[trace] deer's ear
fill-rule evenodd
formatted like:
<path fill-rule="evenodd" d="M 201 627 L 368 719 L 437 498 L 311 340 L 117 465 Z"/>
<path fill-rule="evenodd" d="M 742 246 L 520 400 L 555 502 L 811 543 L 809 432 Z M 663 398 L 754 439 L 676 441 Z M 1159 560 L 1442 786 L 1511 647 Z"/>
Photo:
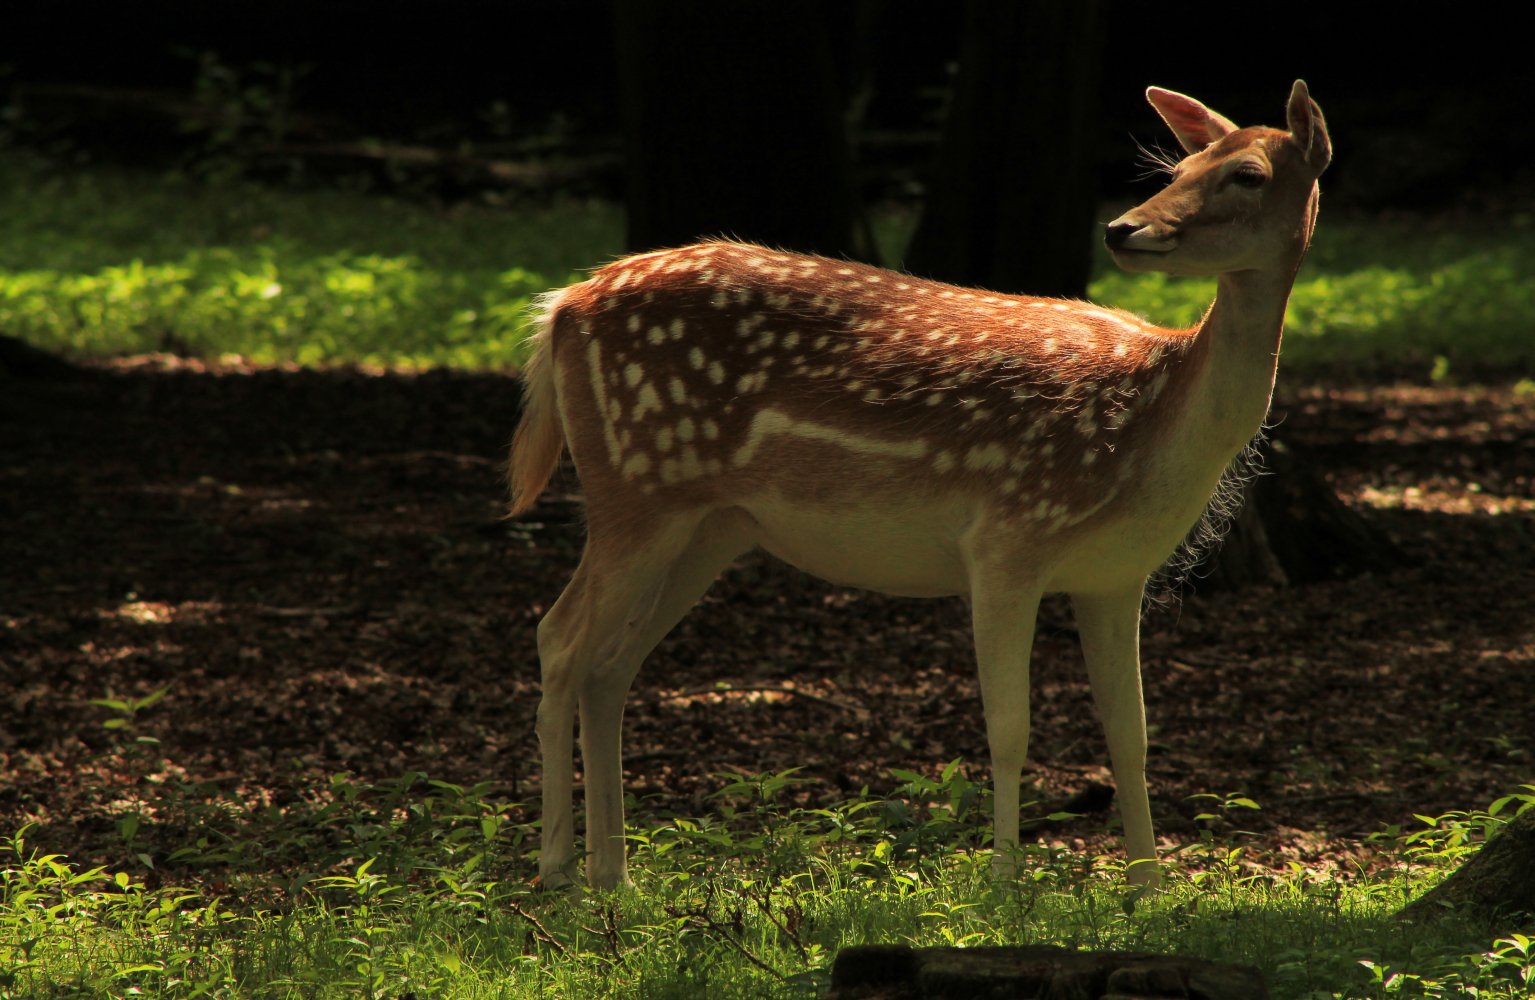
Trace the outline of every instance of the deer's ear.
<path fill-rule="evenodd" d="M 1320 172 L 1329 164 L 1331 156 L 1331 144 L 1320 108 L 1309 96 L 1308 88 L 1303 80 L 1295 80 L 1287 105 L 1287 121 L 1290 132 L 1310 163 Z"/>
<path fill-rule="evenodd" d="M 1180 93 L 1150 86 L 1146 92 L 1147 100 L 1161 116 L 1186 151 L 1191 154 L 1199 152 L 1221 138 L 1237 130 L 1237 126 L 1228 119 L 1194 99 Z"/>

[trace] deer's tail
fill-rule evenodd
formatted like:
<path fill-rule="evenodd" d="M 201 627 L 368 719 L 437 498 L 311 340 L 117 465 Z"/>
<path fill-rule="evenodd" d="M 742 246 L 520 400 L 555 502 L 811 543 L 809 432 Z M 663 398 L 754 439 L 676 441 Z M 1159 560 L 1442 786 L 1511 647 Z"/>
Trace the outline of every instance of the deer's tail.
<path fill-rule="evenodd" d="M 509 470 L 511 501 L 509 516 L 515 517 L 530 508 L 551 479 L 566 444 L 558 407 L 555 378 L 552 334 L 560 302 L 566 290 L 561 289 L 541 295 L 535 304 L 539 313 L 537 331 L 531 338 L 534 349 L 522 372 L 523 390 L 522 414 L 512 440 Z"/>

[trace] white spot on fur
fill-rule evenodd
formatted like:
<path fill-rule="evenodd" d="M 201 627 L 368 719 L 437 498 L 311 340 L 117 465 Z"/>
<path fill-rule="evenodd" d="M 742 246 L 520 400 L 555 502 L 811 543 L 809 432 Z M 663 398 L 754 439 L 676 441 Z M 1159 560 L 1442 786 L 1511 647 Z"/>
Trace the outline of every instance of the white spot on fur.
<path fill-rule="evenodd" d="M 760 391 L 764 388 L 768 380 L 767 373 L 760 371 L 755 373 L 741 376 L 736 383 L 736 388 L 739 393 L 746 393 Z"/>
<path fill-rule="evenodd" d="M 663 409 L 660 398 L 654 386 L 647 382 L 640 386 L 637 395 L 637 401 L 633 411 L 633 419 L 637 422 L 642 421 L 647 413 L 652 410 L 659 411 Z"/>
<path fill-rule="evenodd" d="M 599 342 L 594 339 L 588 342 L 587 358 L 588 372 L 594 399 L 599 413 L 609 414 L 609 410 L 606 392 L 602 377 L 602 360 Z M 610 463 L 615 466 L 620 465 L 621 447 L 615 429 L 616 414 L 610 414 L 609 419 L 603 420 L 603 430 Z"/>
<path fill-rule="evenodd" d="M 624 367 L 624 379 L 627 386 L 633 388 L 637 386 L 644 377 L 644 372 L 640 365 L 636 363 L 630 363 Z"/>
<path fill-rule="evenodd" d="M 976 471 L 987 471 L 1003 467 L 1007 458 L 1006 452 L 1000 444 L 994 442 L 983 445 L 979 445 L 971 447 L 965 457 L 965 464 L 967 468 Z"/>
<path fill-rule="evenodd" d="M 641 452 L 636 452 L 623 462 L 621 473 L 625 479 L 631 479 L 648 472 L 651 466 L 651 460 L 648 454 Z"/>
<path fill-rule="evenodd" d="M 690 480 L 700 478 L 704 473 L 704 467 L 695 449 L 690 446 L 683 449 L 680 458 L 679 474 L 683 480 Z"/>

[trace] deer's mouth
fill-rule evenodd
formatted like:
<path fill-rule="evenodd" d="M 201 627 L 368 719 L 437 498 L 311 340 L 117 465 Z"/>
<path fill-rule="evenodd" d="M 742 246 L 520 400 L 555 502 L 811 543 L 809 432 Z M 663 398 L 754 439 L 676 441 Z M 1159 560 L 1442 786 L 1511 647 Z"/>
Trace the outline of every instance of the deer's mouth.
<path fill-rule="evenodd" d="M 1155 223 L 1141 223 L 1137 220 L 1122 217 L 1107 225 L 1104 240 L 1106 246 L 1113 254 L 1166 253 L 1178 248 L 1179 240 L 1176 231 Z"/>

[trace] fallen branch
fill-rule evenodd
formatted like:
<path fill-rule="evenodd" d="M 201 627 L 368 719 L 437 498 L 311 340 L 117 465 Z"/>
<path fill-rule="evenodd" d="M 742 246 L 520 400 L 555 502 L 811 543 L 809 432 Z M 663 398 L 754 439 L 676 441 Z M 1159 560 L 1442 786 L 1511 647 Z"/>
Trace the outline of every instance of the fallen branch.
<path fill-rule="evenodd" d="M 684 700 L 707 695 L 722 695 L 761 693 L 788 695 L 816 702 L 841 711 L 856 714 L 867 714 L 867 709 L 854 704 L 789 687 L 765 685 L 693 688 L 663 696 L 657 699 L 661 703 Z"/>

